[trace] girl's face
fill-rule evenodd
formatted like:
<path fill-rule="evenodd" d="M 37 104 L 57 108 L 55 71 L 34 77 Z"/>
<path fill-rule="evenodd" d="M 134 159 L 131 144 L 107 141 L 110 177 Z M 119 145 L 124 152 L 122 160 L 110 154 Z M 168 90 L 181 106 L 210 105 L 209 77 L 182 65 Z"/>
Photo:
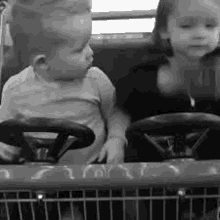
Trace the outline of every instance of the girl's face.
<path fill-rule="evenodd" d="M 179 53 L 185 56 L 190 59 L 199 59 L 207 53 L 211 52 L 217 47 L 219 42 L 220 28 L 220 5 L 214 2 L 218 0 L 179 0 L 176 4 L 175 10 L 168 20 L 167 30 L 162 33 L 162 38 L 169 38 L 173 49 L 175 54 Z"/>

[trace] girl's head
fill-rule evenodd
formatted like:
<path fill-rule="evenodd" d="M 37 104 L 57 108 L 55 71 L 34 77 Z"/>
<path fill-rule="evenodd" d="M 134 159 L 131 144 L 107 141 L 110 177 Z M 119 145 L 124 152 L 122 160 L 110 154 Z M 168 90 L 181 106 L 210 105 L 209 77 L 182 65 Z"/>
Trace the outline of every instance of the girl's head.
<path fill-rule="evenodd" d="M 83 74 L 91 64 L 93 52 L 89 46 L 89 42 L 91 35 L 91 29 L 92 25 L 91 16 L 91 0 L 16 0 L 12 8 L 12 20 L 10 26 L 10 30 L 14 46 L 14 58 L 22 69 L 33 63 L 34 58 L 39 55 L 44 55 L 50 68 L 48 72 L 48 78 L 58 79 L 61 78 L 73 78 Z"/>
<path fill-rule="evenodd" d="M 153 32 L 154 43 L 168 56 L 172 56 L 175 54 L 179 53 L 191 59 L 199 59 L 203 57 L 208 54 L 213 53 L 217 49 L 219 44 L 220 30 L 220 2 L 217 0 L 160 0 L 157 11 L 155 25 Z"/>

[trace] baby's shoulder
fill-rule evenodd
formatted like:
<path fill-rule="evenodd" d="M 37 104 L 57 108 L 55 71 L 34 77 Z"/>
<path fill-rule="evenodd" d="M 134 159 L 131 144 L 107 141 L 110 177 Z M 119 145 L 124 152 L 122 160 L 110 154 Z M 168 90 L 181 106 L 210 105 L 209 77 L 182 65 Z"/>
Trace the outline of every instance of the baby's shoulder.
<path fill-rule="evenodd" d="M 89 68 L 89 69 L 86 76 L 89 77 L 97 78 L 101 77 L 105 77 L 106 75 L 100 68 L 96 67 L 93 67 Z"/>
<path fill-rule="evenodd" d="M 21 84 L 27 80 L 31 77 L 32 77 L 32 75 L 33 71 L 31 66 L 29 66 L 19 73 L 10 77 L 6 82 L 3 88 L 3 91 L 14 88 L 15 87 Z"/>
<path fill-rule="evenodd" d="M 96 67 L 91 67 L 88 71 L 86 77 L 88 78 L 92 78 L 96 80 L 97 81 L 106 81 L 110 83 L 111 83 L 110 79 L 109 78 L 100 68 Z"/>

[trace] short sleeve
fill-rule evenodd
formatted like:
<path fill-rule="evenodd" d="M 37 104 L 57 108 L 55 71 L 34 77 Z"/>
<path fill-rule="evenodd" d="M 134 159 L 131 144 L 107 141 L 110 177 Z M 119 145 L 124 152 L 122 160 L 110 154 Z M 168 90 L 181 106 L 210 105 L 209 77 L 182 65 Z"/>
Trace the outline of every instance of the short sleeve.
<path fill-rule="evenodd" d="M 28 67 L 18 74 L 10 77 L 6 82 L 3 87 L 2 94 L 2 105 L 1 103 L 2 107 L 6 101 L 10 101 L 8 100 L 9 98 L 9 94 L 11 89 L 20 84 L 26 80 L 30 77 L 31 77 L 31 72 L 32 72 L 30 68 L 31 67 Z M 7 94 L 7 99 L 6 97 Z"/>
<path fill-rule="evenodd" d="M 106 119 L 111 115 L 113 107 L 114 107 L 115 99 L 115 88 L 110 80 L 104 72 L 97 67 L 92 67 L 89 71 L 88 77 L 90 77 L 95 78 L 95 82 L 96 82 L 99 93 L 99 95 L 101 102 L 101 106 L 104 116 Z"/>

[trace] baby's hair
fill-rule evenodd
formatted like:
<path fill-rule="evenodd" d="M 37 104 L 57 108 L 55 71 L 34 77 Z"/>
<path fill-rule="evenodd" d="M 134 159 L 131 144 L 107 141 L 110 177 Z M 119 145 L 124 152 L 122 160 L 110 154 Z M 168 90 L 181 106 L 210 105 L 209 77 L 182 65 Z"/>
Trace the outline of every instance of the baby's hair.
<path fill-rule="evenodd" d="M 52 50 L 57 47 L 65 44 L 66 40 L 59 36 L 48 28 L 44 28 L 42 21 L 42 16 L 49 16 L 49 13 L 55 11 L 56 7 L 61 1 L 59 0 L 11 0 L 12 2 L 11 16 L 10 27 L 10 32 L 13 43 L 13 51 L 14 53 L 10 60 L 7 63 L 6 69 L 8 68 L 12 72 L 18 73 L 22 70 L 27 67 L 31 64 L 34 57 L 42 54 L 49 58 Z"/>
<path fill-rule="evenodd" d="M 150 60 L 164 60 L 168 65 L 168 58 L 175 56 L 169 39 L 166 40 L 161 37 L 161 32 L 167 29 L 168 19 L 173 12 L 175 8 L 175 4 L 177 0 L 160 0 L 157 9 L 155 19 L 155 24 L 154 28 L 152 32 L 152 44 L 149 48 L 148 52 Z M 215 75 L 215 82 L 216 86 L 215 97 L 220 98 L 220 42 L 215 50 L 201 58 L 200 62 L 203 67 L 203 69 L 199 77 L 198 82 L 198 86 L 205 86 L 211 82 L 209 75 L 212 77 Z M 155 52 L 156 54 L 150 58 L 151 54 Z"/>

